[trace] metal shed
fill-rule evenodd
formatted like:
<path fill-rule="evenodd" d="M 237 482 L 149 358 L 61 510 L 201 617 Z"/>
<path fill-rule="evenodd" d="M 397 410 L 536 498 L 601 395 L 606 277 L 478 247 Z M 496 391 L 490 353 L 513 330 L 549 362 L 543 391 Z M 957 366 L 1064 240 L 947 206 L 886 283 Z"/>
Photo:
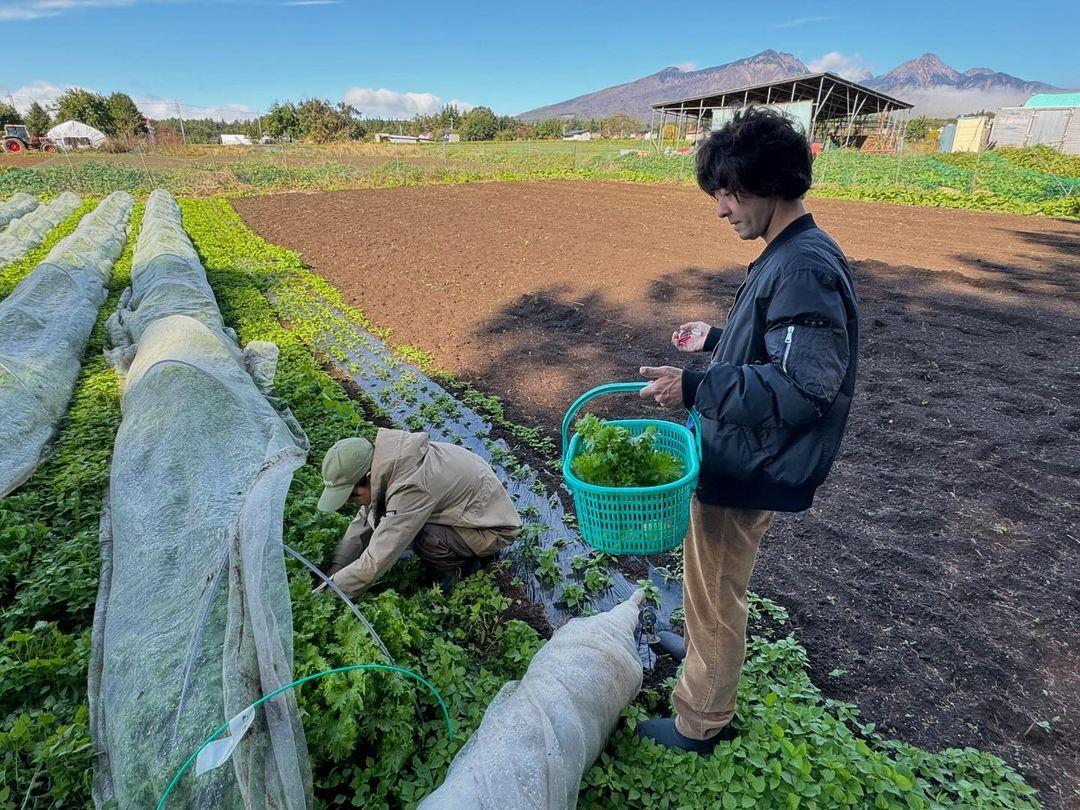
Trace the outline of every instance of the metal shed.
<path fill-rule="evenodd" d="M 665 124 L 672 123 L 676 125 L 675 140 L 693 124 L 697 131 L 714 128 L 732 116 L 736 108 L 752 105 L 776 107 L 801 123 L 811 140 L 878 151 L 889 151 L 898 148 L 902 135 L 901 121 L 895 113 L 910 110 L 913 105 L 828 72 L 792 77 L 771 82 L 726 90 L 707 95 L 661 102 L 652 104 L 654 129 L 659 132 L 658 147 L 663 149 Z"/>

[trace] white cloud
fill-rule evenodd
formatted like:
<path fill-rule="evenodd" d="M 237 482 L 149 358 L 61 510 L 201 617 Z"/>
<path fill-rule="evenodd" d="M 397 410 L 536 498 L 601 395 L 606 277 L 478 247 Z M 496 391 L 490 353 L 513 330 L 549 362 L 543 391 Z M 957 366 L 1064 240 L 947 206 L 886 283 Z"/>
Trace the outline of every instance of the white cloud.
<path fill-rule="evenodd" d="M 677 63 L 672 66 L 683 72 L 690 72 L 696 70 L 696 64 L 691 61 L 684 61 L 686 62 Z"/>
<path fill-rule="evenodd" d="M 773 24 L 768 27 L 775 29 L 782 29 L 800 27 L 805 25 L 828 21 L 834 18 L 826 16 L 809 16 L 789 20 Z"/>
<path fill-rule="evenodd" d="M 15 108 L 24 114 L 34 101 L 47 108 L 65 91 L 71 87 L 77 87 L 81 89 L 89 89 L 76 85 L 67 85 L 59 86 L 42 80 L 38 80 L 14 89 L 8 89 L 0 87 L 0 100 L 7 101 L 12 97 Z"/>
<path fill-rule="evenodd" d="M 20 20 L 30 20 L 48 17 L 55 17 L 70 11 L 99 7 L 118 7 L 134 5 L 137 0 L 20 0 L 16 2 L 7 2 L 0 4 L 0 22 Z"/>
<path fill-rule="evenodd" d="M 259 112 L 247 105 L 237 103 L 211 106 L 198 106 L 179 102 L 179 108 L 185 118 L 209 118 L 231 122 L 252 120 L 258 117 Z M 173 118 L 178 114 L 178 101 L 152 96 L 134 99 L 140 110 L 148 117 L 154 119 Z"/>
<path fill-rule="evenodd" d="M 861 56 L 857 53 L 846 55 L 836 51 L 832 51 L 825 54 L 818 59 L 811 61 L 808 66 L 812 72 L 832 72 L 844 78 L 854 81 L 860 81 L 870 78 L 873 74 L 872 70 L 864 64 Z"/>
<path fill-rule="evenodd" d="M 21 112 L 25 113 L 33 102 L 37 102 L 52 112 L 55 100 L 68 89 L 74 87 L 92 92 L 101 92 L 96 89 L 75 84 L 57 85 L 43 80 L 39 80 L 10 90 L 0 86 L 0 101 L 7 102 L 9 98 L 13 99 L 15 107 Z M 256 118 L 259 112 L 250 106 L 238 103 L 208 106 L 199 106 L 180 102 L 184 118 L 210 118 L 228 121 L 250 120 Z M 171 118 L 177 115 L 177 101 L 156 96 L 134 97 L 137 107 L 149 118 Z"/>
<path fill-rule="evenodd" d="M 914 105 L 909 115 L 915 116 L 919 115 L 948 117 L 976 112 L 982 110 L 996 110 L 1004 106 L 1021 106 L 1030 94 L 1024 91 L 1010 90 L 1001 90 L 987 91 L 975 89 L 963 89 L 947 87 L 925 88 L 898 87 L 888 90 L 888 94 Z"/>
<path fill-rule="evenodd" d="M 458 99 L 452 99 L 445 102 L 438 96 L 432 93 L 399 92 L 383 88 L 376 89 L 370 88 L 352 87 L 344 93 L 344 101 L 356 107 L 365 117 L 409 119 L 418 114 L 430 115 L 437 113 L 447 104 L 453 105 L 463 112 L 477 105 Z"/>

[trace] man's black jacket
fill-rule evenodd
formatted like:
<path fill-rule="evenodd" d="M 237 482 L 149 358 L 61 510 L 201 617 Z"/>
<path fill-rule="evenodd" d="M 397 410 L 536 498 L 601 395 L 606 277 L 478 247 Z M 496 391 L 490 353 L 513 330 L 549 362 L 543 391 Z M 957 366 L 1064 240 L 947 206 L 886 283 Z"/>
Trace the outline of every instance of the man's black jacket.
<path fill-rule="evenodd" d="M 806 213 L 776 236 L 750 268 L 746 280 L 738 291 L 724 328 L 711 330 L 705 348 L 714 350 L 707 372 L 683 371 L 684 404 L 695 405 L 702 418 L 703 462 L 697 497 L 707 504 L 797 512 L 811 507 L 816 488 L 825 480 L 841 442 L 855 386 L 858 344 L 858 311 L 847 262 L 837 244 Z"/>

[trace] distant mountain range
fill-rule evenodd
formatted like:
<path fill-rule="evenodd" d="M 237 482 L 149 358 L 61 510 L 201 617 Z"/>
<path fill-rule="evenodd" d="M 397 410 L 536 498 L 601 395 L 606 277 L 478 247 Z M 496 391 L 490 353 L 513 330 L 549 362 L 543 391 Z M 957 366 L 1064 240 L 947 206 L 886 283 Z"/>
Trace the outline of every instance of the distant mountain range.
<path fill-rule="evenodd" d="M 518 117 L 524 120 L 539 120 L 562 117 L 601 118 L 624 112 L 646 123 L 651 115 L 651 104 L 661 101 L 695 96 L 812 73 L 809 67 L 791 53 L 767 50 L 755 55 L 710 68 L 688 71 L 669 67 L 649 76 L 522 113 Z M 913 114 L 946 116 L 1021 104 L 1033 93 L 1060 90 L 1046 83 L 1025 80 L 987 68 L 977 67 L 961 72 L 947 65 L 935 54 L 928 53 L 908 61 L 881 75 L 860 79 L 860 83 L 916 105 Z"/>

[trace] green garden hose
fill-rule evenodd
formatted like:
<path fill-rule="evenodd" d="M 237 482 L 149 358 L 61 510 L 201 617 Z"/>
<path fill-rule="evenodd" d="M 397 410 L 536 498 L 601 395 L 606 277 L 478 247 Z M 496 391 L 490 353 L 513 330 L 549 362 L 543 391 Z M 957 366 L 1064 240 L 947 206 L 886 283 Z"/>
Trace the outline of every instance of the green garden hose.
<path fill-rule="evenodd" d="M 307 676 L 277 689 L 255 701 L 238 714 L 254 709 L 281 693 L 305 683 L 329 675 L 351 671 L 368 670 L 379 670 L 393 672 L 413 678 L 429 689 L 436 698 L 442 710 L 447 726 L 450 739 L 454 739 L 454 728 L 446 705 L 438 690 L 422 677 L 414 672 L 395 666 L 376 664 L 361 664 L 340 667 L 323 671 Z M 202 743 L 199 747 L 185 762 L 167 786 L 157 805 L 157 810 L 163 810 L 168 796 L 178 783 L 183 775 L 202 751 L 230 726 L 231 717 Z"/>

